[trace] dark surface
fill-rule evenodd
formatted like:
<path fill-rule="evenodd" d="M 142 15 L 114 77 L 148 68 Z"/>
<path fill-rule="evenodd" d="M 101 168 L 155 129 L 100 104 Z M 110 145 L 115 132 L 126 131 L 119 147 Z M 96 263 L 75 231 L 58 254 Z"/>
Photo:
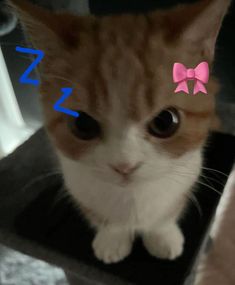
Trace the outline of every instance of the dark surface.
<path fill-rule="evenodd" d="M 110 273 L 134 284 L 152 284 L 179 285 L 183 283 L 191 270 L 201 243 L 212 216 L 219 200 L 220 195 L 211 189 L 214 187 L 219 192 L 223 192 L 223 186 L 227 180 L 226 176 L 230 171 L 234 160 L 235 152 L 234 154 L 235 137 L 229 135 L 215 134 L 209 139 L 209 146 L 206 151 L 205 166 L 216 170 L 217 171 L 202 171 L 209 178 L 200 180 L 211 186 L 207 187 L 202 185 L 198 188 L 196 195 L 202 211 L 202 216 L 200 216 L 197 208 L 192 204 L 189 208 L 185 217 L 181 224 L 186 237 L 186 247 L 183 256 L 174 262 L 163 261 L 150 257 L 142 246 L 140 241 L 137 242 L 131 255 L 124 261 L 115 265 L 104 265 L 96 260 L 91 249 L 91 242 L 93 237 L 93 233 L 88 227 L 77 211 L 67 199 L 58 200 L 58 196 L 61 192 L 62 179 L 59 176 L 49 177 L 47 182 L 50 186 L 46 188 L 46 183 L 38 182 L 31 186 L 32 190 L 41 188 L 42 191 L 37 196 L 17 217 L 15 221 L 15 226 L 18 234 L 64 254 L 99 270 Z M 39 164 L 38 150 L 32 154 L 31 160 L 35 161 L 34 156 L 36 153 Z M 34 144 L 38 143 L 34 137 Z M 221 175 L 218 171 L 225 173 Z"/>

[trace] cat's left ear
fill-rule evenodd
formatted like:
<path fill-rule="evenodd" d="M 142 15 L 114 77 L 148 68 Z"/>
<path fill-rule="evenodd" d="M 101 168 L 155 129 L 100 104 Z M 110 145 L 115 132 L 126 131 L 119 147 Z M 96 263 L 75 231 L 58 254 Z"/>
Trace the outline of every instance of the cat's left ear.
<path fill-rule="evenodd" d="M 201 54 L 210 61 L 213 60 L 216 41 L 225 15 L 232 1 L 230 0 L 202 0 L 194 4 L 182 6 L 172 11 L 172 14 L 170 15 L 171 19 L 168 19 L 170 23 L 170 34 L 169 36 L 177 38 L 181 43 L 187 46 L 192 47 L 196 46 L 201 47 Z"/>

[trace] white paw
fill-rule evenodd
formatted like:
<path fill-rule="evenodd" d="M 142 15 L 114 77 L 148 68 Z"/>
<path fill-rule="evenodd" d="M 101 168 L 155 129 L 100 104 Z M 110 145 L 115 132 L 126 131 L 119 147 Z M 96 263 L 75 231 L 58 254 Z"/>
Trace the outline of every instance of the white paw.
<path fill-rule="evenodd" d="M 183 251 L 184 241 L 184 237 L 181 231 L 177 225 L 172 225 L 160 232 L 156 232 L 146 233 L 143 234 L 143 241 L 146 248 L 150 254 L 154 256 L 162 259 L 166 259 L 173 260 L 180 256 L 181 255 Z"/>
<path fill-rule="evenodd" d="M 105 228 L 103 229 L 98 231 L 94 240 L 93 241 L 92 246 L 95 254 L 97 258 L 107 264 L 114 263 L 118 262 L 122 260 L 127 256 L 128 256 L 131 251 L 132 247 L 132 237 L 130 233 L 128 231 L 114 230 L 111 228 Z"/>

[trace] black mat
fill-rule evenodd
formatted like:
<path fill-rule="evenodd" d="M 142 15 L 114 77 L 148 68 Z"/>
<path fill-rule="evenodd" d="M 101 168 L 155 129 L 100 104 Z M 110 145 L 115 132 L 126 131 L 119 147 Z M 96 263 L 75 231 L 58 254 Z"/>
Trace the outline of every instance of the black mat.
<path fill-rule="evenodd" d="M 104 265 L 95 259 L 91 247 L 91 242 L 93 237 L 93 233 L 72 205 L 65 199 L 57 201 L 58 195 L 61 191 L 62 179 L 57 175 L 47 178 L 47 183 L 38 181 L 37 183 L 31 186 L 31 190 L 41 188 L 40 192 L 37 196 L 16 218 L 15 223 L 15 227 L 17 234 L 37 242 L 50 249 L 58 251 L 87 265 L 91 268 L 95 268 L 103 272 L 107 272 L 124 280 L 133 284 L 150 284 L 179 285 L 184 283 L 192 268 L 196 258 L 199 249 L 220 197 L 212 188 L 222 193 L 225 184 L 233 163 L 235 155 L 234 147 L 235 145 L 235 137 L 229 135 L 225 135 L 214 133 L 209 140 L 209 146 L 206 150 L 204 167 L 215 169 L 216 171 L 203 170 L 203 172 L 208 178 L 201 178 L 201 182 L 210 185 L 209 187 L 198 185 L 198 190 L 196 195 L 202 211 L 202 217 L 194 204 L 190 205 L 187 214 L 181 224 L 186 237 L 186 244 L 185 251 L 182 257 L 173 262 L 163 261 L 149 256 L 143 247 L 140 241 L 136 242 L 133 252 L 125 261 L 115 265 Z M 43 158 L 43 145 L 41 150 L 36 148 L 31 143 L 30 148 L 34 149 L 36 156 L 38 165 L 41 165 L 39 155 Z M 39 143 L 35 136 L 32 140 L 35 145 Z M 35 164 L 34 153 L 31 153 L 31 159 Z M 39 139 L 42 133 L 36 135 Z M 29 147 L 29 141 L 25 144 Z M 24 151 L 22 147 L 22 156 Z M 22 160 L 17 162 L 21 164 Z M 89 270 L 87 276 L 89 279 Z M 114 284 L 110 282 L 106 284 Z"/>

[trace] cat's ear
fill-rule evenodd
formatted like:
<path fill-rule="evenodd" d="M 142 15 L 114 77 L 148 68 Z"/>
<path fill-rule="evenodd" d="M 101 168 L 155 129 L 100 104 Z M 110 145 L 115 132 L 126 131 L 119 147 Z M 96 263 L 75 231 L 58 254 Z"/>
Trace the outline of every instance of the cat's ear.
<path fill-rule="evenodd" d="M 202 48 L 201 53 L 210 60 L 212 60 L 214 56 L 215 45 L 218 34 L 222 24 L 223 19 L 232 1 L 230 0 L 202 0 L 194 4 L 181 6 L 173 10 L 171 14 L 168 15 L 168 19 L 169 31 L 168 37 L 176 38 L 181 41 L 182 44 L 190 46 L 195 46 L 197 45 Z"/>
<path fill-rule="evenodd" d="M 72 33 L 70 35 L 70 30 L 68 25 L 70 25 L 74 18 L 74 16 L 69 17 L 69 14 L 57 14 L 24 0 L 9 0 L 9 4 L 14 10 L 17 13 L 20 20 L 30 38 L 31 41 L 34 47 L 46 51 L 51 51 L 56 52 L 61 48 L 65 48 L 73 45 L 77 40 Z"/>

